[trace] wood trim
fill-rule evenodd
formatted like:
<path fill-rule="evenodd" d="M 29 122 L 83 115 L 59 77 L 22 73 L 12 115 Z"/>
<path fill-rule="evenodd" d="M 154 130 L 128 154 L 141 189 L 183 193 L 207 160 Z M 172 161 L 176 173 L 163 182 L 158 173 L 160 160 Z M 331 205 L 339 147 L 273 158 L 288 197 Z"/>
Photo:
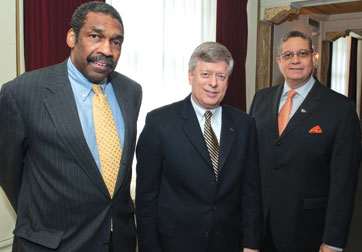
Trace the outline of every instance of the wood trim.
<path fill-rule="evenodd" d="M 16 0 L 16 67 L 17 75 L 18 77 L 21 73 L 21 66 L 20 45 L 21 47 L 20 40 L 20 0 Z"/>

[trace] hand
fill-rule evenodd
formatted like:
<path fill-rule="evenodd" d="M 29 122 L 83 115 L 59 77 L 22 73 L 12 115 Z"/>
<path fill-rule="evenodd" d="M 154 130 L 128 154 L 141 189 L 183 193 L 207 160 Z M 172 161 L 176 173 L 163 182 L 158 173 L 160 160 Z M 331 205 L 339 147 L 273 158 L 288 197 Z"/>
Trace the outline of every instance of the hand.
<path fill-rule="evenodd" d="M 320 248 L 319 252 L 339 252 L 339 251 L 332 249 L 327 246 L 325 245 L 327 244 L 322 243 L 320 247 Z"/>
<path fill-rule="evenodd" d="M 253 249 L 245 248 L 244 247 L 243 252 L 261 252 L 257 249 Z"/>

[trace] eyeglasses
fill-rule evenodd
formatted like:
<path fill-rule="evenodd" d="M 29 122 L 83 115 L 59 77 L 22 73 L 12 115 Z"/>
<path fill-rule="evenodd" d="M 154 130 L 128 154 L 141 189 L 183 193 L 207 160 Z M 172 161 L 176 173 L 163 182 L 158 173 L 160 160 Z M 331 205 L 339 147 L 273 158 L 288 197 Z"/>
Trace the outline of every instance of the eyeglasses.
<path fill-rule="evenodd" d="M 289 60 L 291 59 L 296 55 L 301 59 L 306 58 L 311 55 L 312 52 L 308 50 L 302 50 L 304 49 L 300 50 L 295 54 L 295 53 L 288 51 L 284 53 L 280 54 L 280 57 L 284 60 Z"/>

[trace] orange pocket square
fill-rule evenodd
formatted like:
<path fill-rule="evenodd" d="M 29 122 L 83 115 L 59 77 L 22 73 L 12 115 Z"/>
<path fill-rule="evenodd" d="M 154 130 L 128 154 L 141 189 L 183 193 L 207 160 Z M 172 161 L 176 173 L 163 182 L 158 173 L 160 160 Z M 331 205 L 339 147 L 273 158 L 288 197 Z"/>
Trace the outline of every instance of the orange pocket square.
<path fill-rule="evenodd" d="M 310 129 L 309 133 L 322 133 L 322 130 L 319 125 L 317 126 L 316 126 L 311 129 Z"/>

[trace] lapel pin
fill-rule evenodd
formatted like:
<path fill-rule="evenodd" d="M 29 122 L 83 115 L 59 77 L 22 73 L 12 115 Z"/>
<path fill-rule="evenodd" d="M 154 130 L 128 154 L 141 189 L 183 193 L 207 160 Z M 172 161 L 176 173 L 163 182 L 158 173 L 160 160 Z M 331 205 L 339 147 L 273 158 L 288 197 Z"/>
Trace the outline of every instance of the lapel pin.
<path fill-rule="evenodd" d="M 306 110 L 302 108 L 301 111 L 301 113 L 307 113 L 307 111 Z"/>
<path fill-rule="evenodd" d="M 229 128 L 229 131 L 233 132 L 235 130 L 233 128 Z"/>

